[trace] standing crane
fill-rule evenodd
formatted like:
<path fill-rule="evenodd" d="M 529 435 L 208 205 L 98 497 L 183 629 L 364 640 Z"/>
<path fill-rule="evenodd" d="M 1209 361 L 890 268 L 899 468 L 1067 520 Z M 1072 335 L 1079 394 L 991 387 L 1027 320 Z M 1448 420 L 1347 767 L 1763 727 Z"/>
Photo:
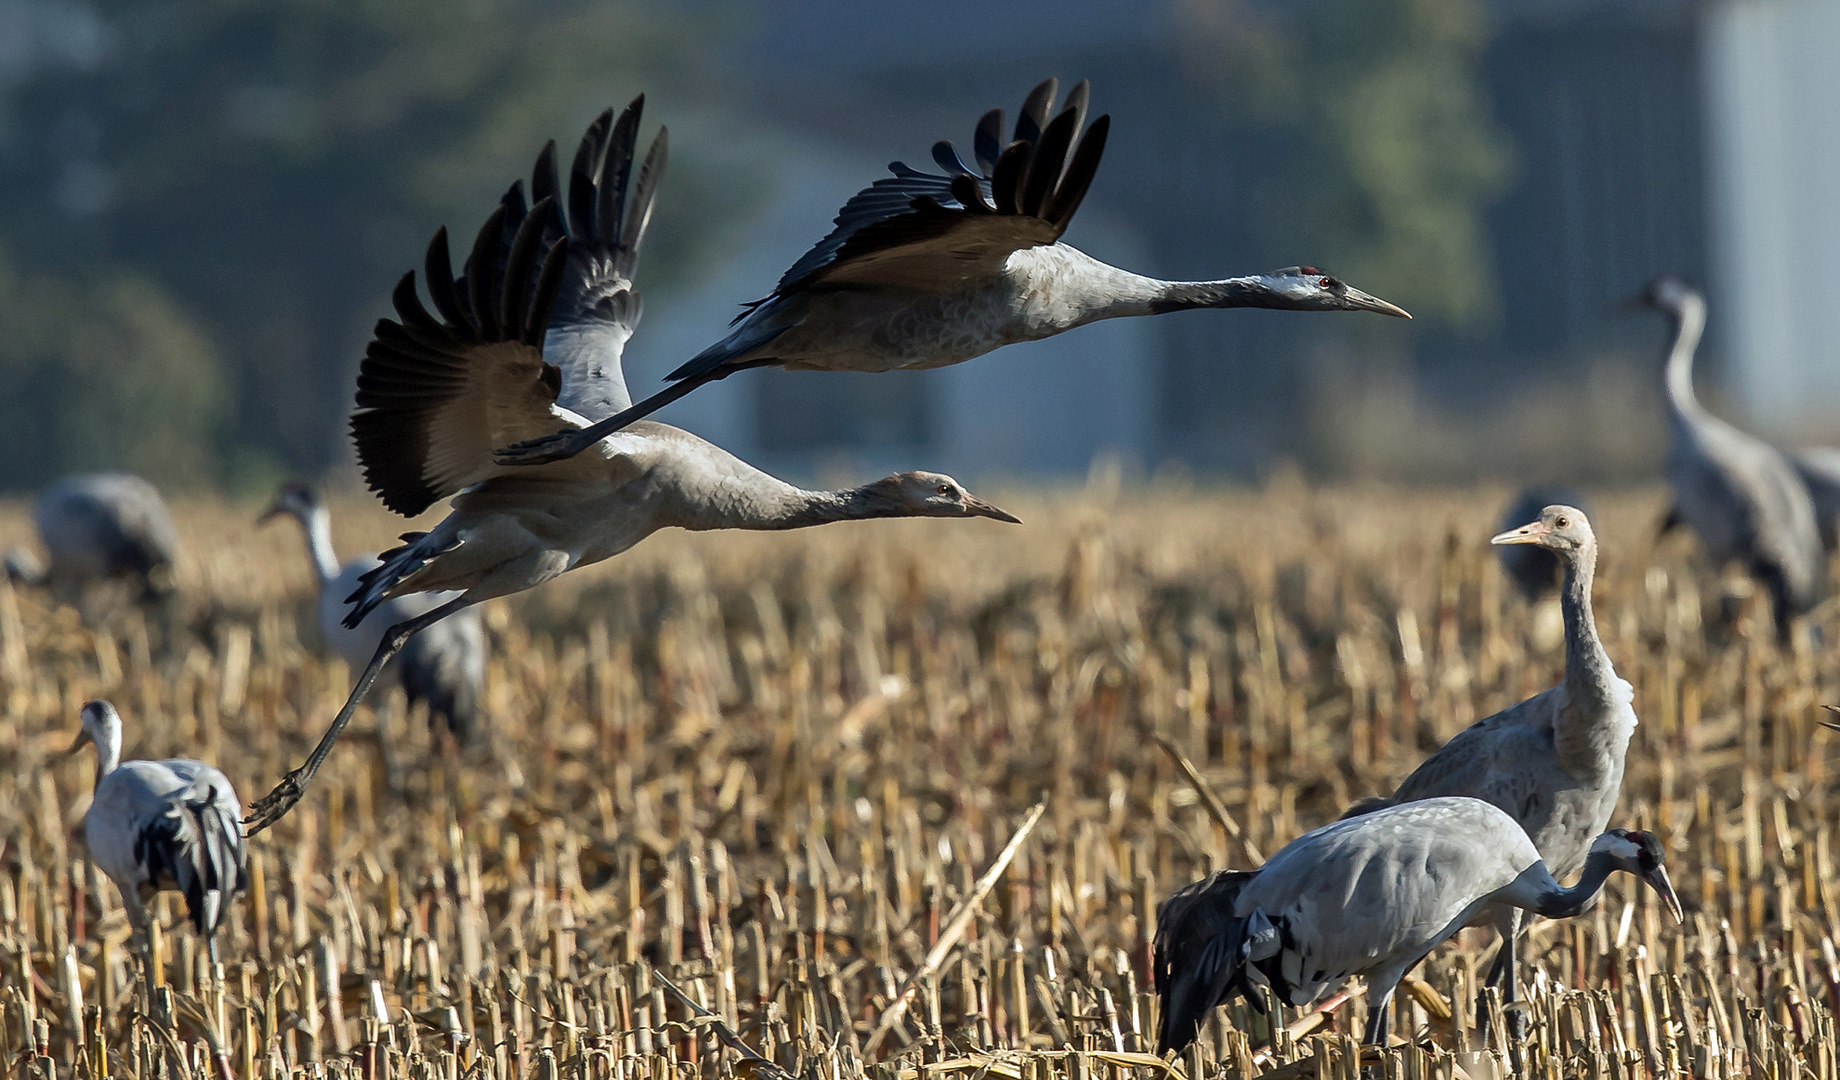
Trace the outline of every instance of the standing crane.
<path fill-rule="evenodd" d="M 1556 591 L 1560 585 L 1562 566 L 1558 556 L 1538 544 L 1502 544 L 1498 552 L 1498 559 L 1504 571 L 1530 604 Z M 1497 527 L 1500 532 L 1512 531 L 1522 524 L 1538 519 L 1545 507 L 1555 505 L 1578 507 L 1582 514 L 1590 509 L 1574 490 L 1558 485 L 1541 485 L 1523 489 L 1503 512 Z"/>
<path fill-rule="evenodd" d="M 1678 921 L 1683 911 L 1666 872 L 1662 846 L 1652 834 L 1613 828 L 1591 842 L 1580 880 L 1570 888 L 1561 887 L 1526 832 L 1502 809 L 1475 798 L 1451 797 L 1411 803 L 1332 823 L 1292 841 L 1256 871 L 1222 871 L 1180 889 L 1158 908 L 1154 952 L 1155 987 L 1162 1000 L 1158 1053 L 1182 1050 L 1195 1038 L 1208 1011 L 1241 995 L 1262 1009 L 1264 987 L 1291 1006 L 1308 1007 L 1357 975 L 1366 978 L 1368 1014 L 1364 1042 L 1384 1046 L 1389 1035 L 1391 1001 L 1398 982 L 1435 948 L 1491 908 L 1509 906 L 1551 918 L 1571 918 L 1591 908 L 1611 872 L 1633 873 L 1658 891 Z"/>
<path fill-rule="evenodd" d="M 230 900 L 247 887 L 247 860 L 241 808 L 232 785 L 220 770 L 192 759 L 122 761 L 122 720 L 115 708 L 105 700 L 92 700 L 81 707 L 81 730 L 67 754 L 74 754 L 89 742 L 98 752 L 94 796 L 84 819 L 86 844 L 97 867 L 116 884 L 133 929 L 145 943 L 148 923 L 147 901 L 160 890 L 182 893 L 194 928 L 205 940 L 211 961 L 219 960 L 215 935 L 226 919 Z"/>
<path fill-rule="evenodd" d="M 386 627 L 420 616 L 456 595 L 449 593 L 415 593 L 384 601 L 355 628 L 344 625 L 346 599 L 357 589 L 363 576 L 381 564 L 375 554 L 359 556 L 340 566 L 332 544 L 330 513 L 311 486 L 293 480 L 282 486 L 273 505 L 259 519 L 259 524 L 283 515 L 295 518 L 302 527 L 319 586 L 317 613 L 322 640 L 343 658 L 353 673 L 361 672 L 374 654 Z M 476 610 L 464 610 L 411 639 L 393 665 L 410 706 L 426 701 L 431 722 L 439 720 L 461 743 L 471 742 L 477 732 L 478 709 L 485 676 L 487 649 L 485 630 Z"/>
<path fill-rule="evenodd" d="M 666 138 L 661 130 L 632 180 L 642 97 L 614 120 L 611 109 L 590 126 L 573 161 L 565 215 L 553 142 L 537 158 L 530 206 L 515 183 L 481 230 L 459 283 L 452 273 L 445 230 L 437 233 L 425 259 L 425 282 L 438 317 L 423 308 L 411 272 L 395 289 L 396 320 L 380 320 L 362 365 L 351 429 L 367 482 L 389 508 L 411 517 L 445 496 L 455 496 L 449 515 L 428 532 L 410 533 L 360 580 L 344 624 L 355 627 L 384 600 L 421 591 L 452 590 L 460 594 L 416 617 L 389 626 L 346 703 L 306 762 L 251 808 L 251 833 L 270 825 L 298 801 L 384 664 L 416 633 L 482 601 L 531 589 L 568 571 L 616 556 L 662 528 L 788 530 L 847 520 L 905 517 L 1019 519 L 971 495 L 953 478 L 929 472 L 904 472 L 850 490 L 807 490 L 777 479 L 684 430 L 648 421 L 600 442 L 597 452 L 535 468 L 511 469 L 495 464 L 491 448 L 570 424 L 584 428 L 630 404 L 619 360 L 640 312 L 632 275 L 664 161 Z"/>
<path fill-rule="evenodd" d="M 1674 504 L 1666 524 L 1683 523 L 1693 528 L 1715 565 L 1738 561 L 1769 590 L 1778 637 L 1785 642 L 1790 638 L 1792 620 L 1818 603 L 1825 560 L 1815 511 L 1807 489 L 1788 459 L 1774 448 L 1708 413 L 1698 402 L 1692 383 L 1692 363 L 1708 314 L 1703 296 L 1676 278 L 1664 275 L 1653 280 L 1635 302 L 1667 315 L 1674 329 L 1666 354 L 1665 384 L 1670 432 L 1666 472 Z"/>
<path fill-rule="evenodd" d="M 21 548 L 7 553 L 6 570 L 13 579 L 63 590 L 78 589 L 99 581 L 129 580 L 138 587 L 143 602 L 161 599 L 173 591 L 173 568 L 180 544 L 170 513 L 155 486 L 140 477 L 119 471 L 68 476 L 43 491 L 33 505 L 33 521 L 49 560 L 46 567 Z"/>
<path fill-rule="evenodd" d="M 1554 874 L 1566 877 L 1584 864 L 1592 839 L 1605 829 L 1618 801 L 1628 745 L 1637 725 L 1632 686 L 1617 675 L 1599 639 L 1590 604 L 1597 550 L 1595 535 L 1581 510 L 1557 505 L 1543 508 L 1535 521 L 1493 537 L 1493 545 L 1534 545 L 1556 556 L 1564 570 L 1560 599 L 1566 646 L 1564 673 L 1559 685 L 1470 725 L 1414 770 L 1391 796 L 1359 802 L 1343 816 L 1349 818 L 1426 799 L 1460 796 L 1482 799 L 1512 816 Z M 1517 1001 L 1517 942 L 1523 916 L 1519 907 L 1501 904 L 1493 913 L 1502 941 L 1487 982 L 1502 989 L 1505 1004 Z M 1514 1011 L 1516 1027 L 1525 1018 Z"/>
<path fill-rule="evenodd" d="M 1089 88 L 1082 80 L 1054 114 L 1058 82 L 1051 77 L 1029 93 L 1007 146 L 1002 109 L 987 111 L 975 129 L 972 167 L 948 141 L 935 144 L 932 157 L 944 174 L 926 173 L 895 161 L 885 177 L 846 201 L 829 232 L 786 271 L 769 296 L 746 305 L 728 335 L 669 374 L 674 386 L 593 423 L 524 441 L 498 452 L 499 463 L 527 465 L 569 458 L 702 385 L 750 368 L 868 372 L 937 368 L 963 362 L 1008 344 L 1042 339 L 1103 319 L 1205 308 L 1266 308 L 1311 311 L 1369 311 L 1409 319 L 1408 312 L 1308 265 L 1269 273 L 1201 282 L 1164 281 L 1107 265 L 1060 240 L 1095 176 L 1109 129 L 1109 115 L 1084 128 Z"/>

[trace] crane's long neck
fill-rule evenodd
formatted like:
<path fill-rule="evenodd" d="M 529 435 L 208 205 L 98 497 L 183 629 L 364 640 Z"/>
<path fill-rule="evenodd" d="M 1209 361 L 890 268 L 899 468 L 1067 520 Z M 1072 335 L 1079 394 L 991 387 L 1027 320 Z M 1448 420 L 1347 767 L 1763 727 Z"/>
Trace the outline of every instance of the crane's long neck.
<path fill-rule="evenodd" d="M 1615 856 L 1603 851 L 1593 851 L 1586 858 L 1582 872 L 1577 882 L 1569 888 L 1558 886 L 1555 882 L 1537 898 L 1537 903 L 1528 908 L 1539 915 L 1554 919 L 1574 917 L 1587 911 L 1595 904 L 1610 873 L 1620 869 Z"/>
<path fill-rule="evenodd" d="M 294 514 L 303 528 L 309 553 L 315 568 L 316 575 L 322 586 L 339 576 L 340 568 L 333 545 L 329 511 L 322 505 L 315 504 L 308 510 Z"/>
<path fill-rule="evenodd" d="M 1208 281 L 1168 281 L 1131 272 L 1096 259 L 1071 246 L 1059 243 L 1018 250 L 1006 262 L 1006 273 L 1012 278 L 1016 304 L 1025 322 L 1043 332 L 1050 333 L 1105 319 L 1201 308 L 1262 307 L 1284 306 L 1284 301 L 1267 277 L 1257 275 Z"/>
<path fill-rule="evenodd" d="M 1704 331 L 1707 314 L 1705 302 L 1698 295 L 1688 295 L 1671 313 L 1674 335 L 1666 356 L 1666 386 L 1671 418 L 1678 423 L 1703 412 L 1694 392 L 1692 372 L 1694 357 Z"/>
<path fill-rule="evenodd" d="M 1582 549 L 1564 554 L 1564 578 L 1560 597 L 1566 644 L 1562 699 L 1553 718 L 1554 755 L 1560 766 L 1579 780 L 1613 775 L 1619 768 L 1632 731 L 1633 711 L 1627 709 L 1629 689 L 1618 677 L 1598 635 L 1590 603 L 1597 549 L 1593 541 Z"/>
<path fill-rule="evenodd" d="M 764 531 L 792 530 L 841 521 L 908 516 L 914 516 L 894 501 L 881 494 L 874 485 L 838 490 L 810 490 L 783 483 L 782 489 L 758 495 L 753 501 L 755 509 L 750 521 L 739 527 Z"/>
<path fill-rule="evenodd" d="M 1566 647 L 1564 682 L 1573 700 L 1605 694 L 1616 676 L 1598 635 L 1593 615 L 1591 598 L 1596 558 L 1595 543 L 1565 555 L 1561 601 Z"/>
<path fill-rule="evenodd" d="M 94 741 L 97 752 L 97 764 L 95 776 L 97 784 L 119 767 L 122 749 L 122 734 L 120 726 L 118 722 L 103 725 L 102 729 L 95 734 Z"/>

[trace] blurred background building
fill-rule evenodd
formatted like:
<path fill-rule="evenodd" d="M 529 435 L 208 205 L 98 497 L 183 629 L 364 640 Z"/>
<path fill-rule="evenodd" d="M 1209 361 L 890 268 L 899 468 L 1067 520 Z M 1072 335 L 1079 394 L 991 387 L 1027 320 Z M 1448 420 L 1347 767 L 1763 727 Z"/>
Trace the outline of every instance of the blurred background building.
<path fill-rule="evenodd" d="M 1247 479 L 1289 460 L 1320 476 L 1458 480 L 1487 476 L 1591 482 L 1649 475 L 1660 459 L 1659 324 L 1605 309 L 1664 270 L 1708 288 L 1715 317 L 1700 371 L 1703 395 L 1728 417 L 1783 440 L 1840 434 L 1840 326 L 1827 284 L 1840 275 L 1840 6 L 1829 0 L 1446 0 L 1064 0 L 1052 8 L 1004 0 L 863 4 L 837 0 L 710 0 L 665 6 L 626 0 L 503 0 L 459 7 L 435 0 L 340 6 L 293 0 L 257 5 L 0 0 L 0 482 L 26 488 L 66 469 L 124 463 L 171 482 L 258 488 L 284 471 L 344 468 L 343 418 L 368 329 L 438 223 L 466 238 L 549 137 L 569 147 L 593 113 L 642 89 L 673 134 L 671 170 L 641 272 L 648 310 L 626 367 L 637 394 L 705 344 L 826 228 L 837 206 L 896 157 L 923 166 L 934 139 L 964 140 L 988 106 L 1014 107 L 1042 75 L 1092 79 L 1095 107 L 1115 117 L 1105 165 L 1068 239 L 1099 257 L 1164 277 L 1214 277 L 1314 262 L 1415 311 L 1416 322 L 1216 311 L 1103 324 L 934 373 L 870 377 L 751 371 L 688 397 L 664 417 L 783 471 L 925 465 L 965 475 L 1080 475 L 1096 457 Z"/>

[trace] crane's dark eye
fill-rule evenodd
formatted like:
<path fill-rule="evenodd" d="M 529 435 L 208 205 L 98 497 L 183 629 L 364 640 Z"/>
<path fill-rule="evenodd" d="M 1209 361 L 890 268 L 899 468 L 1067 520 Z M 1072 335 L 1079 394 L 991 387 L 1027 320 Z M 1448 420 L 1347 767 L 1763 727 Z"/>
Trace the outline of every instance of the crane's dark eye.
<path fill-rule="evenodd" d="M 1555 523 L 1558 528 L 1565 528 L 1569 526 L 1569 520 L 1562 516 L 1556 519 Z"/>
<path fill-rule="evenodd" d="M 1326 276 L 1319 279 L 1319 287 L 1326 289 L 1331 289 L 1334 285 L 1334 279 Z"/>
<path fill-rule="evenodd" d="M 937 493 L 941 495 L 950 495 L 954 492 L 950 484 L 940 484 L 937 489 Z"/>

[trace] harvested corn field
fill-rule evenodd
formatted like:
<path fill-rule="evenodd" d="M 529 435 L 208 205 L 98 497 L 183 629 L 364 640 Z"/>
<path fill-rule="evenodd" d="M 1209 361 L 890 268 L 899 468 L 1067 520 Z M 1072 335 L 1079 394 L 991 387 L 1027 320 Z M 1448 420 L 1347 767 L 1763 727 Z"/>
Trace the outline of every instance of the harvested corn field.
<path fill-rule="evenodd" d="M 87 866 L 81 826 L 95 759 L 61 759 L 85 699 L 107 696 L 125 716 L 127 757 L 198 757 L 224 769 L 247 803 L 301 759 L 345 697 L 350 673 L 316 651 L 308 566 L 295 533 L 257 531 L 252 507 L 178 506 L 186 548 L 174 601 L 144 613 L 92 594 L 76 607 L 0 583 L 0 1076 L 720 1077 L 895 1078 L 1357 1077 L 1360 993 L 1325 1013 L 1220 1009 L 1186 1055 L 1157 1059 L 1148 951 L 1157 900 L 1215 867 L 1248 867 L 1360 797 L 1388 791 L 1429 752 L 1474 720 L 1553 684 L 1564 662 L 1555 608 L 1526 605 L 1505 582 L 1487 542 L 1504 493 L 1276 487 L 1260 492 L 1004 497 L 1027 525 L 929 521 L 745 538 L 664 533 L 612 563 L 491 607 L 484 746 L 433 736 L 394 687 L 364 711 L 299 810 L 250 842 L 251 888 L 230 914 L 214 970 L 171 893 L 156 901 L 155 965 L 143 968 L 115 889 Z M 1368 1053 L 1391 1076 L 1833 1076 L 1840 982 L 1829 745 L 1818 704 L 1840 699 L 1840 655 L 1806 635 L 1785 653 L 1769 633 L 1767 600 L 1702 565 L 1690 538 L 1653 542 L 1658 493 L 1600 498 L 1597 625 L 1641 717 L 1615 822 L 1658 832 L 1688 916 L 1677 927 L 1651 892 L 1617 878 L 1587 916 L 1533 925 L 1523 950 L 1530 1037 L 1504 1041 L 1499 999 L 1478 992 L 1495 938 L 1475 929 L 1434 953 L 1400 997 L 1394 1049 Z M 341 508 L 340 550 L 382 547 L 401 524 L 358 499 Z M 1832 604 L 1807 621 L 1827 644 L 1840 639 Z M 0 542 L 25 536 L 17 507 L 0 522 Z"/>

